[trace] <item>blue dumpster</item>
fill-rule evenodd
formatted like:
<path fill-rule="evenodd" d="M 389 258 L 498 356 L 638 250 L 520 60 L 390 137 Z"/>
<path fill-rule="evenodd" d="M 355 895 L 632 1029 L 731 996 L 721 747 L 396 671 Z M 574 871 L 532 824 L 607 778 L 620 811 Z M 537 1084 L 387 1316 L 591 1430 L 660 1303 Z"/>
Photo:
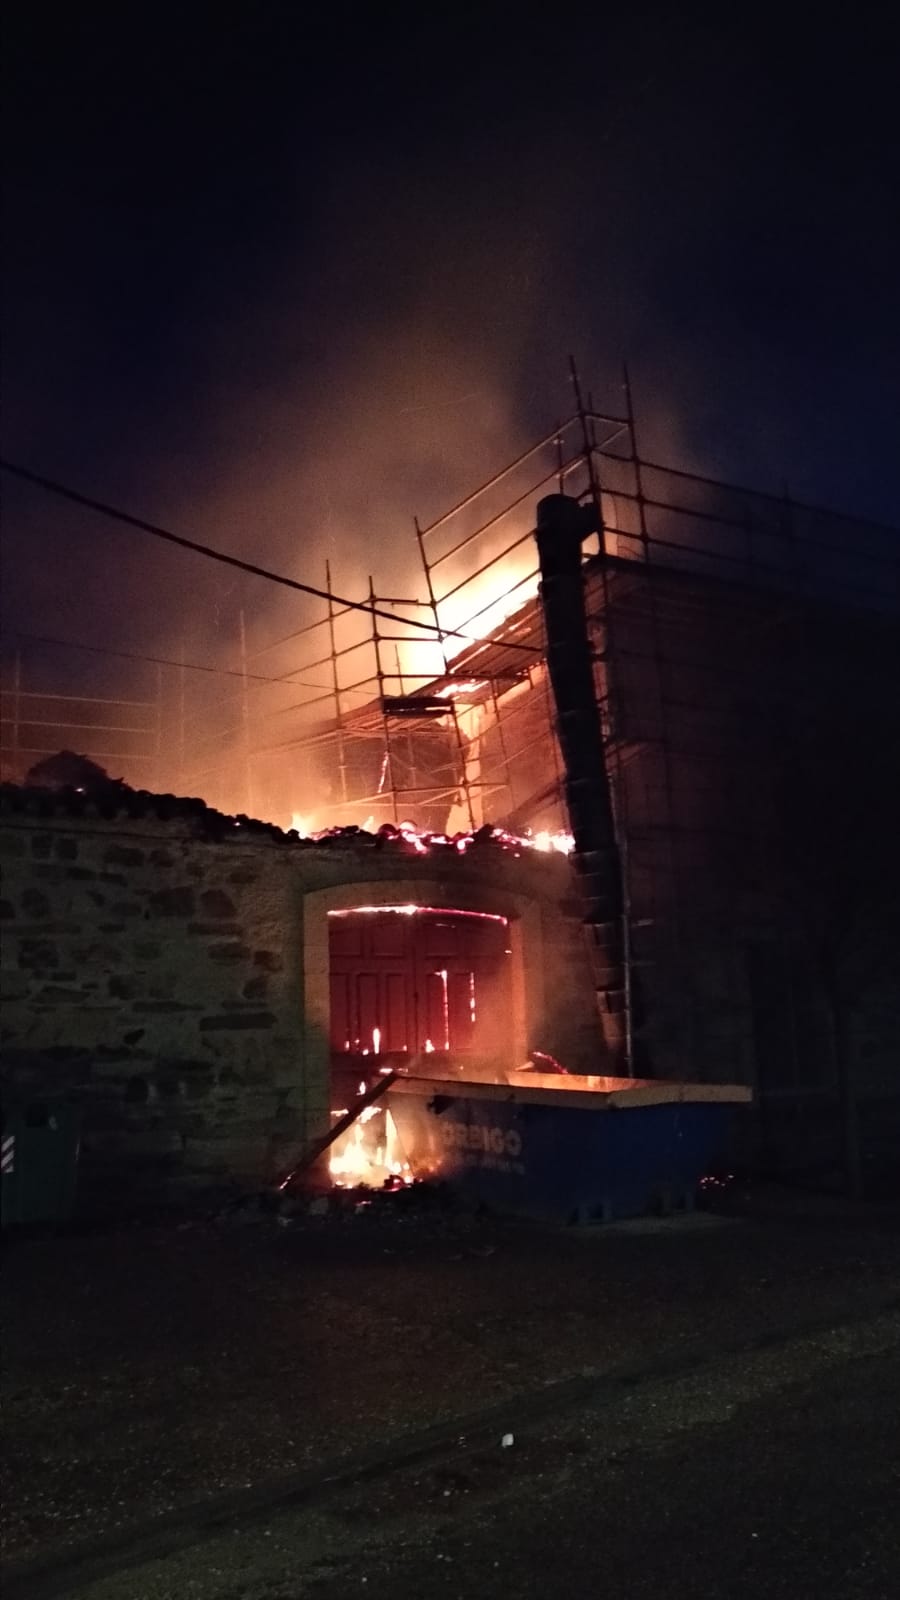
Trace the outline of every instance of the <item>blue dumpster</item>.
<path fill-rule="evenodd" d="M 699 1182 L 726 1148 L 731 1120 L 738 1105 L 750 1103 L 751 1091 L 741 1086 L 676 1084 L 661 1081 L 512 1074 L 506 1083 L 400 1078 L 391 1088 L 387 1101 L 413 1174 L 445 1180 L 467 1197 L 502 1212 L 578 1220 L 623 1218 L 692 1205 Z"/>

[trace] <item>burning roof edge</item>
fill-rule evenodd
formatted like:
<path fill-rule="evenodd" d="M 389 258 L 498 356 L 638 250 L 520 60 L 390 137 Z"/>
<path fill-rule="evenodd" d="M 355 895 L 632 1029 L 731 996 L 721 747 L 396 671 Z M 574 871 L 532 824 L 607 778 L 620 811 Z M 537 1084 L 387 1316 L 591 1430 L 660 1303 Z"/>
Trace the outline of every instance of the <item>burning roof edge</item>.
<path fill-rule="evenodd" d="M 550 860 L 561 852 L 535 849 L 531 840 L 487 825 L 473 832 L 453 835 L 420 833 L 409 825 L 384 824 L 374 834 L 355 825 L 337 826 L 304 839 L 298 832 L 240 814 L 232 815 L 221 813 L 199 798 L 137 790 L 120 781 L 114 779 L 92 791 L 69 787 L 43 788 L 6 782 L 0 785 L 0 817 L 28 817 L 43 821 L 70 820 L 77 822 L 188 822 L 196 837 L 212 841 L 267 842 L 294 849 L 311 850 L 345 849 L 382 851 L 386 849 L 401 856 L 413 857 L 431 854 L 457 859 L 483 849 Z"/>

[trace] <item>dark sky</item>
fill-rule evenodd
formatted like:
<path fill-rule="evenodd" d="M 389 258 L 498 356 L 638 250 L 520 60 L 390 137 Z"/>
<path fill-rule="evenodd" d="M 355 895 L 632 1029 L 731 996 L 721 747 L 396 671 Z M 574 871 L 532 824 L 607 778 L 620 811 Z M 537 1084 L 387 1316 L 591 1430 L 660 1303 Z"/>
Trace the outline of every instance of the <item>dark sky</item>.
<path fill-rule="evenodd" d="M 900 386 L 900 164 L 896 102 L 897 55 L 884 6 L 806 25 L 755 9 L 740 18 L 676 7 L 503 8 L 426 7 L 416 20 L 385 6 L 48 5 L 10 0 L 5 33 L 4 454 L 156 519 L 319 583 L 326 554 L 346 586 L 357 585 L 374 542 L 381 572 L 408 559 L 411 514 L 432 515 L 568 410 L 567 353 L 574 352 L 598 402 L 615 408 L 621 362 L 629 361 L 645 452 L 699 469 L 896 522 Z M 229 579 L 110 531 L 33 493 L 6 485 L 4 625 L 99 639 L 166 638 L 185 609 L 229 597 Z"/>

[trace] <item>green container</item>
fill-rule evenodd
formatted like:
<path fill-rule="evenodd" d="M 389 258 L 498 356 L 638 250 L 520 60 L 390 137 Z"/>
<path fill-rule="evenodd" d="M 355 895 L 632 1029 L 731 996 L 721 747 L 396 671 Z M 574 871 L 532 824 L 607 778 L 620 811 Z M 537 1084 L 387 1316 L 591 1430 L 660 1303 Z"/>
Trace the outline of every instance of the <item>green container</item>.
<path fill-rule="evenodd" d="M 80 1140 L 81 1112 L 79 1106 L 65 1100 L 36 1100 L 4 1106 L 2 1126 L 2 1171 L 0 1175 L 0 1213 L 3 1227 L 44 1222 L 63 1222 L 71 1216 L 74 1204 Z"/>

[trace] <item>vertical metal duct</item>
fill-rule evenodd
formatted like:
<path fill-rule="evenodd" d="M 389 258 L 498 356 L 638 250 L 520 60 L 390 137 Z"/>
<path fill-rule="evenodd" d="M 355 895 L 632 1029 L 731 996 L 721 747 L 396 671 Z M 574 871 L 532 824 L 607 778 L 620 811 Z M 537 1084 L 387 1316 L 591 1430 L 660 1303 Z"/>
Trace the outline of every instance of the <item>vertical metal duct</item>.
<path fill-rule="evenodd" d="M 584 925 L 590 952 L 602 1034 L 611 1072 L 627 1069 L 627 1024 L 622 869 L 616 841 L 612 798 L 603 749 L 603 738 L 585 610 L 581 562 L 581 544 L 599 525 L 595 506 L 583 506 L 568 496 L 556 493 L 538 502 L 536 535 L 541 576 L 541 595 L 547 638 L 547 663 L 556 709 L 557 727 L 565 774 L 565 799 L 574 841 L 574 861 L 581 883 L 585 908 Z"/>

